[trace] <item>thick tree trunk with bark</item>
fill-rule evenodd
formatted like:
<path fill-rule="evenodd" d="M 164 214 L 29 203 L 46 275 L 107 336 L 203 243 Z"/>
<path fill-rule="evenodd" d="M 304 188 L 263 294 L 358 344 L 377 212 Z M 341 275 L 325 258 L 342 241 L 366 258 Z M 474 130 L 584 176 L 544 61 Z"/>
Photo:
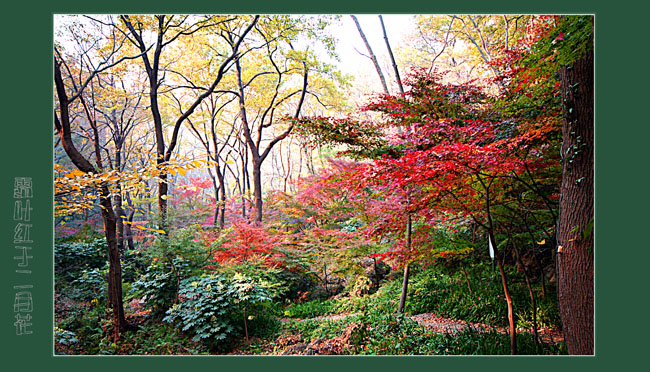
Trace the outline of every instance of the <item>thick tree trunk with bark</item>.
<path fill-rule="evenodd" d="M 101 194 L 100 201 L 102 212 L 102 217 L 104 224 L 105 237 L 108 245 L 109 267 L 109 296 L 114 322 L 114 335 L 115 339 L 119 338 L 119 334 L 125 330 L 127 326 L 123 309 L 122 288 L 120 252 L 117 239 L 117 218 L 113 211 L 109 194 L 108 186 L 104 185 L 101 188 Z"/>
<path fill-rule="evenodd" d="M 558 298 L 563 326 L 563 330 L 569 354 L 594 355 L 594 258 L 593 251 L 594 241 L 592 231 L 594 212 L 594 166 L 593 162 L 594 128 L 593 51 L 578 59 L 572 66 L 567 66 L 560 72 L 563 103 L 563 113 L 562 176 L 560 208 L 557 231 L 557 278 Z"/>
<path fill-rule="evenodd" d="M 135 212 L 135 210 L 131 210 L 127 219 L 129 221 L 128 222 L 125 226 L 125 231 L 127 243 L 129 250 L 135 250 L 133 235 L 132 229 L 131 227 L 133 220 Z"/>
<path fill-rule="evenodd" d="M 117 233 L 117 242 L 118 248 L 120 252 L 124 252 L 124 247 L 125 225 L 124 221 L 126 216 L 122 207 L 122 199 L 121 186 L 120 181 L 117 180 L 115 198 L 114 196 Z M 115 170 L 121 171 L 121 149 L 120 151 L 121 144 L 120 142 L 116 143 L 115 162 Z"/>
<path fill-rule="evenodd" d="M 164 230 L 166 235 L 168 226 L 167 205 L 168 183 L 167 185 L 168 176 L 165 171 L 161 171 L 159 178 L 158 185 L 158 206 L 160 222 L 159 223 L 159 229 Z"/>
<path fill-rule="evenodd" d="M 263 214 L 262 210 L 263 206 L 262 191 L 261 168 L 261 163 L 259 163 L 254 160 L 253 165 L 253 183 L 254 199 L 254 203 L 255 221 L 261 222 Z"/>

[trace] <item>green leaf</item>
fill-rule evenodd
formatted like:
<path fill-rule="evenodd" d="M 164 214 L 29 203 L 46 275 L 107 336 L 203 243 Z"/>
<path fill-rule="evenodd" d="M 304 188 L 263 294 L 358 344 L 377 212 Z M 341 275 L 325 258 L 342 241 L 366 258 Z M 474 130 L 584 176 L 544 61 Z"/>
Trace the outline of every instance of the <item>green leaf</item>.
<path fill-rule="evenodd" d="M 587 225 L 587 226 L 583 234 L 583 238 L 585 239 L 591 235 L 593 229 L 594 221 L 593 217 L 592 217 Z"/>

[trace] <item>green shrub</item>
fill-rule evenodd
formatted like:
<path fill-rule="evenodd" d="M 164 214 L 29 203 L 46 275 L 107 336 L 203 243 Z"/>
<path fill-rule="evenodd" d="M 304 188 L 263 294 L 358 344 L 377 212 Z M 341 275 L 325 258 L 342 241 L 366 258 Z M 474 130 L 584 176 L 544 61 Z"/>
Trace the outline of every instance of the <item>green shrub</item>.
<path fill-rule="evenodd" d="M 80 305 L 70 310 L 65 317 L 59 320 L 55 326 L 61 329 L 68 330 L 74 330 L 74 335 L 78 341 L 75 345 L 75 349 L 79 350 L 80 354 L 99 354 L 102 340 L 108 336 L 104 331 L 112 329 L 110 318 L 107 308 L 101 302 L 91 301 L 91 305 Z"/>
<path fill-rule="evenodd" d="M 361 354 L 378 355 L 410 355 L 419 354 L 419 345 L 423 343 L 425 339 L 423 329 L 418 323 L 402 314 L 387 314 L 362 317 L 368 328 L 366 346 Z"/>
<path fill-rule="evenodd" d="M 438 266 L 424 270 L 413 275 L 409 288 L 409 293 L 405 311 L 414 314 L 432 312 L 444 317 L 501 326 L 507 323 L 507 306 L 500 277 L 497 272 L 492 271 L 491 266 L 480 263 L 466 267 L 472 290 L 471 294 L 461 271 Z M 515 314 L 519 317 L 519 326 L 529 328 L 532 321 L 531 304 L 528 290 L 520 274 L 513 272 L 508 272 L 509 287 L 514 305 Z M 546 300 L 542 300 L 538 295 L 536 299 L 538 310 L 538 324 L 549 327 L 559 327 L 559 319 L 556 302 L 553 295 L 547 294 Z M 550 294 L 553 288 L 548 288 Z"/>
<path fill-rule="evenodd" d="M 448 334 L 435 334 L 425 340 L 419 347 L 418 353 L 424 354 L 451 355 L 510 355 L 510 335 L 499 333 L 493 331 L 487 332 L 481 332 L 471 329 L 466 330 L 452 335 Z M 537 347 L 529 334 L 518 333 L 517 338 L 517 353 L 521 355 L 558 355 L 567 353 L 565 344 L 541 344 Z"/>
<path fill-rule="evenodd" d="M 107 280 L 108 266 L 106 263 L 103 269 L 94 268 L 82 270 L 79 275 L 71 284 L 68 288 L 69 290 L 69 296 L 74 299 L 82 301 L 89 301 L 93 299 L 100 301 L 106 300 L 108 284 Z"/>
<path fill-rule="evenodd" d="M 344 319 L 331 320 L 327 319 L 323 320 L 313 320 L 291 321 L 283 324 L 283 331 L 294 334 L 301 334 L 305 342 L 311 342 L 320 339 L 329 339 L 340 336 L 346 326 L 352 322 L 360 321 L 362 315 L 357 315 L 355 316 L 351 316 Z"/>
<path fill-rule="evenodd" d="M 174 260 L 179 259 L 186 262 L 193 274 L 198 274 L 198 271 L 208 263 L 211 256 L 210 249 L 203 244 L 197 232 L 201 229 L 197 226 L 189 226 L 178 230 L 173 230 L 166 236 L 161 235 L 156 237 L 150 247 L 143 251 L 143 256 L 148 262 L 165 261 L 170 263 Z"/>
<path fill-rule="evenodd" d="M 270 329 L 274 320 L 271 315 L 270 298 L 267 288 L 269 283 L 253 279 L 242 274 L 235 274 L 231 279 L 224 275 L 212 274 L 199 275 L 182 281 L 179 293 L 181 301 L 170 308 L 164 320 L 171 322 L 177 322 L 181 330 L 194 335 L 192 340 L 205 342 L 212 348 L 222 347 L 247 328 L 250 334 Z"/>
<path fill-rule="evenodd" d="M 183 280 L 179 291 L 182 301 L 170 308 L 164 320 L 172 323 L 177 322 L 181 330 L 193 334 L 193 341 L 205 341 L 213 346 L 225 340 L 236 332 L 232 316 L 234 305 L 231 300 L 235 295 L 234 290 L 226 278 L 216 275 L 204 275 Z"/>
<path fill-rule="evenodd" d="M 104 353 L 134 355 L 195 355 L 208 354 L 206 347 L 199 342 L 192 341 L 190 336 L 185 335 L 172 325 L 166 322 L 161 322 L 157 320 L 151 320 L 142 324 L 136 332 L 127 332 L 122 335 L 122 339 L 116 344 L 106 343 Z"/>
<path fill-rule="evenodd" d="M 79 341 L 76 337 L 76 334 L 73 332 L 65 330 L 55 326 L 54 330 L 55 352 L 58 354 L 68 354 L 64 351 L 71 349 L 79 343 Z"/>
<path fill-rule="evenodd" d="M 559 313 L 556 291 L 554 287 L 547 284 L 547 289 L 545 298 L 542 298 L 539 294 L 536 296 L 537 316 L 537 320 L 538 328 L 561 328 L 561 319 Z M 532 307 L 530 304 L 530 299 L 526 297 L 526 301 L 522 305 L 517 307 L 517 327 L 531 329 L 532 327 Z"/>
<path fill-rule="evenodd" d="M 121 260 L 121 271 L 122 281 L 131 283 L 139 279 L 142 273 L 145 272 L 150 262 L 144 258 L 139 251 L 133 251 L 129 250 L 124 252 L 123 257 Z"/>
<path fill-rule="evenodd" d="M 226 266 L 217 267 L 217 272 L 231 278 L 236 282 L 244 281 L 247 283 L 256 283 L 257 288 L 263 288 L 268 299 L 278 300 L 282 298 L 286 292 L 287 283 L 281 270 L 273 267 L 268 267 L 257 262 L 246 262 L 237 264 L 230 264 Z"/>
<path fill-rule="evenodd" d="M 140 278 L 132 284 L 131 297 L 142 296 L 145 300 L 145 307 L 151 309 L 155 316 L 164 314 L 176 300 L 178 294 L 180 281 L 190 272 L 187 263 L 181 259 L 174 259 L 172 264 L 165 261 L 158 261 L 151 264 Z"/>
<path fill-rule="evenodd" d="M 339 299 L 334 307 L 333 312 L 337 313 L 346 312 L 364 312 L 382 314 L 394 313 L 397 309 L 401 288 L 401 282 L 395 281 L 391 281 L 383 285 L 378 291 L 373 294 L 359 297 L 354 296 L 350 297 L 346 297 Z"/>
<path fill-rule="evenodd" d="M 439 271 L 430 270 L 421 273 L 414 277 L 409 287 L 409 298 L 406 309 L 410 313 L 416 314 L 430 312 L 446 317 L 490 324 L 501 324 L 505 321 L 507 314 L 507 309 L 504 301 L 500 301 L 503 297 L 503 290 L 499 281 L 489 274 L 480 277 L 472 282 L 473 293 L 469 293 L 467 286 L 459 277 L 447 274 Z"/>
<path fill-rule="evenodd" d="M 337 300 L 332 299 L 322 300 L 317 299 L 317 300 L 310 301 L 302 303 L 292 303 L 287 306 L 284 311 L 284 316 L 291 318 L 311 318 L 325 315 L 333 313 L 334 310 L 337 304 Z"/>
<path fill-rule="evenodd" d="M 107 244 L 105 239 L 98 239 L 90 242 L 73 242 L 57 243 L 54 248 L 55 270 L 57 281 L 66 282 L 70 282 L 77 278 L 82 271 L 86 270 L 103 268 L 107 261 Z"/>

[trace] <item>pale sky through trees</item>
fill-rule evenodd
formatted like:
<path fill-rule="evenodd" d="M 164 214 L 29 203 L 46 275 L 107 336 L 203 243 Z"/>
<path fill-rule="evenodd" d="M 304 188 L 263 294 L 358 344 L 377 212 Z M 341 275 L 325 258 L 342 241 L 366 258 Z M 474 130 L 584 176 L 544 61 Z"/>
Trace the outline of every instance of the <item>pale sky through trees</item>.
<path fill-rule="evenodd" d="M 370 59 L 359 54 L 360 52 L 367 56 L 367 52 L 360 36 L 354 24 L 348 14 L 342 17 L 340 28 L 334 29 L 334 35 L 338 38 L 339 42 L 337 46 L 337 50 L 341 59 L 341 71 L 352 74 L 362 70 L 373 69 Z M 401 14 L 389 14 L 387 15 L 382 15 L 385 25 L 387 34 L 392 48 L 396 48 L 405 35 L 412 31 L 415 23 L 413 15 Z M 363 30 L 375 54 L 380 58 L 387 55 L 386 48 L 379 20 L 378 15 L 374 14 L 366 14 L 362 15 L 356 15 Z"/>
<path fill-rule="evenodd" d="M 370 58 L 366 57 L 368 53 L 356 27 L 350 16 L 345 14 L 340 21 L 340 27 L 334 29 L 333 34 L 338 38 L 337 51 L 341 60 L 339 67 L 342 72 L 354 76 L 357 83 L 369 86 L 375 92 L 382 91 L 379 79 Z M 390 81 L 389 85 L 394 84 L 394 78 L 392 69 L 389 64 L 388 54 L 383 36 L 379 19 L 377 14 L 356 15 L 369 43 L 381 65 L 386 79 Z M 413 31 L 415 23 L 414 15 L 404 14 L 388 14 L 382 16 L 393 53 L 397 53 L 397 49 L 405 36 Z M 406 71 L 401 71 L 402 76 Z"/>
<path fill-rule="evenodd" d="M 341 63 L 336 63 L 342 73 L 353 75 L 356 80 L 361 80 L 380 92 L 381 88 L 371 61 L 367 56 L 366 48 L 349 14 L 344 14 L 338 24 L 331 27 L 331 31 L 338 41 L 336 48 Z M 382 64 L 388 62 L 388 56 L 378 16 L 377 14 L 361 14 L 356 16 L 374 52 Z M 395 53 L 405 36 L 413 31 L 416 17 L 412 14 L 382 14 L 389 41 Z M 53 21 L 55 36 L 62 21 L 61 15 L 54 14 Z M 384 74 L 390 75 L 392 80 L 392 70 L 386 70 Z"/>

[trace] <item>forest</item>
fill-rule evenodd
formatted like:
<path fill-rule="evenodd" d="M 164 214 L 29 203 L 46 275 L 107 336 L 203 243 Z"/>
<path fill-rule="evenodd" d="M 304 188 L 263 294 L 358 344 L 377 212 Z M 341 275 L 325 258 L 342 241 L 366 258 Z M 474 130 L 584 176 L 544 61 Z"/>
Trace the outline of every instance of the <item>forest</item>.
<path fill-rule="evenodd" d="M 594 17 L 589 15 L 102 15 L 55 15 L 53 53 L 54 165 L 54 353 L 65 355 L 594 355 Z"/>

